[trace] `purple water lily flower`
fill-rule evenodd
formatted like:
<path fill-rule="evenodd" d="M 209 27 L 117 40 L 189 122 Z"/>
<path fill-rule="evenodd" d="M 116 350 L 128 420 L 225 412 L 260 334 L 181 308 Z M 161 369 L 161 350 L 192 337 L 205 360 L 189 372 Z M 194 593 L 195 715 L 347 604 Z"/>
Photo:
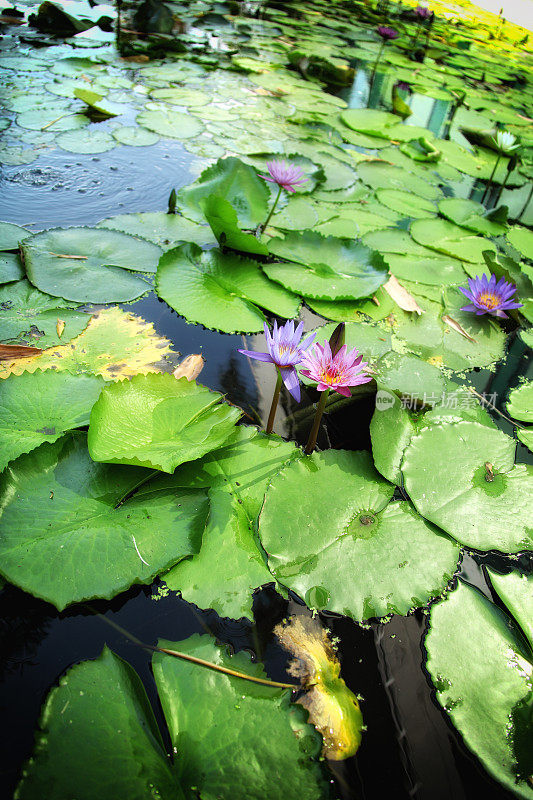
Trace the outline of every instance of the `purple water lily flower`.
<path fill-rule="evenodd" d="M 418 18 L 424 20 L 429 18 L 432 14 L 431 10 L 425 6 L 419 5 L 414 10 L 414 12 Z"/>
<path fill-rule="evenodd" d="M 379 35 L 384 41 L 396 39 L 400 35 L 396 30 L 386 26 L 378 26 L 377 31 Z"/>
<path fill-rule="evenodd" d="M 487 314 L 506 319 L 508 315 L 503 310 L 520 308 L 523 304 L 516 302 L 510 298 L 516 292 L 516 285 L 508 282 L 502 277 L 498 282 L 495 275 L 491 274 L 490 278 L 485 274 L 468 279 L 469 289 L 459 287 L 460 291 L 472 302 L 460 309 L 480 315 Z"/>
<path fill-rule="evenodd" d="M 294 193 L 296 191 L 294 187 L 309 181 L 307 177 L 305 177 L 301 169 L 295 165 L 282 161 L 273 160 L 266 164 L 269 175 L 261 175 L 262 178 L 269 182 L 273 182 L 290 193 Z"/>
<path fill-rule="evenodd" d="M 313 341 L 316 334 L 312 333 L 302 341 L 301 340 L 304 324 L 302 320 L 295 330 L 294 321 L 290 321 L 278 328 L 277 321 L 274 321 L 272 336 L 265 321 L 264 328 L 268 352 L 264 353 L 239 349 L 239 353 L 260 361 L 272 363 L 279 369 L 284 383 L 290 393 L 296 401 L 300 402 L 300 386 L 297 372 L 295 366 L 303 360 L 306 351 Z"/>
<path fill-rule="evenodd" d="M 412 90 L 411 84 L 407 82 L 403 81 L 397 81 L 395 85 L 398 90 L 408 91 L 411 92 Z"/>
<path fill-rule="evenodd" d="M 368 366 L 368 362 L 362 362 L 362 356 L 355 348 L 348 352 L 344 344 L 333 357 L 329 342 L 325 341 L 323 346 L 315 342 L 314 347 L 314 353 L 307 353 L 302 361 L 306 369 L 301 369 L 301 373 L 312 380 L 317 382 L 317 391 L 322 392 L 333 389 L 342 395 L 349 397 L 351 393 L 349 387 L 360 385 L 372 380 L 371 376 L 363 371 Z"/>

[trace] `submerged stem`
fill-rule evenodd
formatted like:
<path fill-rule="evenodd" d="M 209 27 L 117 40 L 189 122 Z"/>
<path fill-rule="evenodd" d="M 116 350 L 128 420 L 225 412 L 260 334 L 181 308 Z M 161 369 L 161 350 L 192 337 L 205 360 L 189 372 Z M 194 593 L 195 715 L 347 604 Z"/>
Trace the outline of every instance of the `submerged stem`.
<path fill-rule="evenodd" d="M 492 186 L 492 182 L 494 177 L 501 158 L 501 153 L 498 154 L 494 167 L 490 176 L 481 201 L 483 203 L 488 196 L 490 190 Z"/>
<path fill-rule="evenodd" d="M 315 447 L 320 424 L 325 408 L 330 389 L 321 392 L 320 399 L 318 403 L 312 428 L 304 452 L 308 455 L 312 453 Z"/>
<path fill-rule="evenodd" d="M 272 402 L 265 432 L 268 434 L 272 433 L 274 422 L 275 415 L 279 399 L 282 381 L 282 377 L 281 373 L 279 369 L 277 369 L 277 379 L 274 391 Z"/>
<path fill-rule="evenodd" d="M 268 225 L 276 207 L 279 200 L 281 194 L 282 188 L 283 187 L 279 186 L 278 191 L 278 193 L 276 197 L 272 207 L 262 228 L 263 232 L 265 230 Z"/>
<path fill-rule="evenodd" d="M 293 690 L 300 688 L 299 684 L 291 684 L 269 680 L 253 676 L 233 670 L 193 656 L 182 652 L 154 646 L 146 644 L 112 620 L 106 617 L 101 614 L 97 614 L 101 619 L 117 630 L 131 641 L 145 649 L 155 652 L 159 652 L 167 654 L 213 670 L 219 672 L 248 681 L 276 688 L 285 688 Z M 94 613 L 92 608 L 88 606 L 92 613 Z"/>
<path fill-rule="evenodd" d="M 371 89 L 374 81 L 377 68 L 382 54 L 385 43 L 385 40 L 382 40 L 376 59 L 371 76 L 369 83 L 370 89 Z"/>

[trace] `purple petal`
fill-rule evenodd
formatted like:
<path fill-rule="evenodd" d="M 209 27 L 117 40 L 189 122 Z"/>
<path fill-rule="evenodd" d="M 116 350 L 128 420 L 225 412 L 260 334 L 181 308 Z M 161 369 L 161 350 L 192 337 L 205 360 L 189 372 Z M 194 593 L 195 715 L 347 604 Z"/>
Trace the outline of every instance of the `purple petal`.
<path fill-rule="evenodd" d="M 281 366 L 280 370 L 283 382 L 290 393 L 297 402 L 300 402 L 301 395 L 298 375 L 294 367 L 285 368 Z"/>
<path fill-rule="evenodd" d="M 269 353 L 262 353 L 254 351 L 250 351 L 242 349 L 239 349 L 238 352 L 250 358 L 264 362 L 274 363 L 272 357 Z"/>

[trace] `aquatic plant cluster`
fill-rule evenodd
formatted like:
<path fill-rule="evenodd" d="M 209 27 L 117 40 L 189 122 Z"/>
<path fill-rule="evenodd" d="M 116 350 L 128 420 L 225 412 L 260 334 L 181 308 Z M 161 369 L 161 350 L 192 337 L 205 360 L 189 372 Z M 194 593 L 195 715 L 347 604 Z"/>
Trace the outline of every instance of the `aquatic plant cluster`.
<path fill-rule="evenodd" d="M 63 152 L 90 157 L 127 146 L 154 163 L 164 142 L 191 156 L 190 175 L 176 180 L 165 210 L 107 216 L 95 225 L 31 230 L 9 221 L 0 223 L 0 567 L 3 582 L 71 614 L 114 599 L 139 583 L 232 620 L 253 619 L 254 596 L 267 584 L 308 608 L 277 625 L 271 634 L 290 659 L 286 680 L 275 681 L 244 651 L 232 654 L 205 632 L 179 642 L 135 643 L 148 649 L 162 716 L 156 720 L 139 673 L 110 650 L 70 668 L 46 698 L 33 754 L 24 766 L 15 794 L 18 800 L 121 798 L 326 798 L 338 795 L 326 763 L 364 756 L 365 731 L 374 721 L 341 677 L 339 658 L 319 612 L 343 615 L 364 628 L 425 611 L 424 662 L 439 704 L 470 751 L 499 786 L 518 797 L 533 798 L 530 751 L 533 665 L 531 466 L 533 381 L 522 379 L 533 318 L 533 235 L 531 228 L 533 53 L 525 31 L 464 4 L 462 15 L 438 2 L 387 9 L 361 2 L 293 3 L 287 11 L 267 4 L 255 18 L 197 0 L 142 12 L 126 5 L 117 30 L 120 61 L 108 30 L 114 9 L 44 3 L 35 13 L 32 50 L 20 53 L 16 27 L 0 66 L 6 97 L 0 163 L 14 171 Z M 152 293 L 190 324 L 243 338 L 238 368 L 274 393 L 260 410 L 202 385 L 203 358 L 186 359 L 128 304 Z M 356 429 L 370 401 L 369 450 L 329 447 L 328 421 L 347 413 Z M 495 378 L 506 357 L 518 376 L 509 397 L 487 400 L 478 377 Z M 485 593 L 463 579 L 477 558 Z M 50 27 L 59 25 L 68 41 L 50 40 Z"/>

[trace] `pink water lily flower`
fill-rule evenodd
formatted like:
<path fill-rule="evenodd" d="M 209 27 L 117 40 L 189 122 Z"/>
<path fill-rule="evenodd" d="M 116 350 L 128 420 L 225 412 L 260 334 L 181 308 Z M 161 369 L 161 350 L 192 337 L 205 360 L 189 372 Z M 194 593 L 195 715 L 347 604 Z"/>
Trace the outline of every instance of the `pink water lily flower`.
<path fill-rule="evenodd" d="M 348 352 L 344 344 L 333 357 L 329 342 L 325 341 L 323 346 L 315 343 L 313 353 L 306 353 L 302 363 L 306 369 L 301 369 L 301 373 L 312 380 L 317 382 L 317 391 L 322 392 L 333 389 L 342 395 L 349 397 L 351 393 L 349 387 L 360 385 L 371 381 L 372 377 L 363 371 L 368 367 L 368 362 L 362 362 L 362 356 L 355 348 Z"/>
<path fill-rule="evenodd" d="M 302 341 L 301 340 L 304 324 L 302 320 L 295 330 L 294 321 L 290 321 L 279 328 L 275 320 L 272 335 L 265 321 L 264 328 L 268 352 L 264 353 L 239 349 L 239 353 L 260 361 L 272 363 L 279 369 L 282 379 L 287 389 L 298 403 L 300 399 L 300 387 L 298 375 L 295 366 L 301 362 L 307 349 L 311 344 L 316 334 L 312 333 Z"/>
<path fill-rule="evenodd" d="M 295 193 L 295 187 L 302 184 L 309 180 L 303 173 L 301 169 L 295 165 L 282 161 L 273 160 L 266 164 L 269 175 L 261 175 L 262 178 L 269 182 L 275 183 L 281 188 L 290 193 Z"/>

